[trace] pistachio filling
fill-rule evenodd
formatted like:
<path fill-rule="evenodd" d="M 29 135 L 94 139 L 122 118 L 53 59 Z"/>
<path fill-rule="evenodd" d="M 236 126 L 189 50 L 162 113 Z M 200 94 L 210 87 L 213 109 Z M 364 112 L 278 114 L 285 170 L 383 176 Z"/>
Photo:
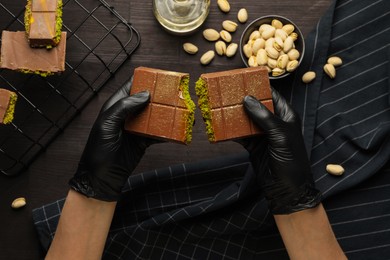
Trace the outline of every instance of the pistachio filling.
<path fill-rule="evenodd" d="M 3 121 L 4 124 L 7 124 L 13 121 L 14 117 L 14 112 L 17 99 L 17 95 L 14 93 L 12 93 L 10 97 L 9 105 L 8 105 Z"/>
<path fill-rule="evenodd" d="M 187 144 L 189 144 L 192 140 L 192 130 L 194 123 L 195 118 L 194 114 L 195 108 L 195 104 L 192 100 L 189 91 L 189 78 L 189 76 L 182 77 L 180 84 L 180 90 L 184 99 L 184 102 L 186 106 L 189 111 L 188 115 L 185 119 L 186 121 L 185 142 Z"/>
<path fill-rule="evenodd" d="M 210 106 L 208 96 L 208 91 L 206 86 L 206 82 L 201 78 L 199 78 L 195 85 L 195 90 L 198 97 L 198 105 L 201 111 L 202 116 L 206 126 L 206 131 L 208 138 L 209 141 L 215 141 L 215 137 L 214 132 L 212 125 L 212 119 Z"/>
<path fill-rule="evenodd" d="M 35 71 L 27 69 L 20 69 L 19 71 L 26 74 L 36 74 L 42 77 L 45 77 L 50 76 L 55 74 L 53 72 L 45 71 L 37 70 Z"/>

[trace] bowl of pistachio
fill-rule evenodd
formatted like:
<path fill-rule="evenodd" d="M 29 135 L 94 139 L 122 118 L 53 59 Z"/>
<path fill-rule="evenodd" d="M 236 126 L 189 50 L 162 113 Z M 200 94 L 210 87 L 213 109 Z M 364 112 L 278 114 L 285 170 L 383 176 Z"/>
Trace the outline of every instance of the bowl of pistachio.
<path fill-rule="evenodd" d="M 264 66 L 268 69 L 270 79 L 279 79 L 287 76 L 297 69 L 303 58 L 305 50 L 305 45 L 304 38 L 299 28 L 289 19 L 285 17 L 276 15 L 270 15 L 258 18 L 249 23 L 241 35 L 239 48 L 241 57 L 245 66 L 250 67 Z"/>

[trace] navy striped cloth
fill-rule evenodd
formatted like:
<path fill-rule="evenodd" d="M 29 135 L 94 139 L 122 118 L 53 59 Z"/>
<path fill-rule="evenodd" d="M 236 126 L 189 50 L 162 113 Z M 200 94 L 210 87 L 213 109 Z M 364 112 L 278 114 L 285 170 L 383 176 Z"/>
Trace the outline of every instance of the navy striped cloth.
<path fill-rule="evenodd" d="M 307 47 L 304 62 L 294 76 L 275 86 L 292 104 L 303 118 L 303 133 L 310 156 L 314 178 L 317 186 L 324 194 L 324 205 L 337 238 L 349 259 L 390 259 L 390 167 L 389 163 L 390 145 L 390 83 L 389 79 L 390 41 L 390 1 L 345 0 L 335 1 L 306 40 Z M 248 160 L 248 155 L 244 153 L 195 163 L 183 164 L 136 175 L 130 177 L 117 207 L 105 248 L 103 259 L 289 259 L 261 191 L 256 185 L 256 177 Z M 63 199 L 34 210 L 32 215 L 43 246 L 46 250 L 52 241 L 64 201 Z M 331 81 L 322 71 L 328 57 L 336 54 L 343 59 L 343 65 L 337 68 L 337 77 Z M 325 168 L 328 163 L 342 164 L 346 170 L 343 176 L 332 176 L 326 173 Z M 315 81 L 306 85 L 301 82 L 300 78 L 306 70 L 314 70 L 317 74 Z"/>

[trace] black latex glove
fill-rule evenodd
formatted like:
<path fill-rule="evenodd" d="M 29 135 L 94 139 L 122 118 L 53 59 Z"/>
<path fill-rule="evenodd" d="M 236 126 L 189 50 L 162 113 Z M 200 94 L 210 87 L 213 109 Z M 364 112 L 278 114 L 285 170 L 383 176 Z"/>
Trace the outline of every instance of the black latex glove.
<path fill-rule="evenodd" d="M 272 94 L 275 115 L 270 112 L 267 108 L 254 98 L 249 96 L 244 98 L 244 106 L 247 112 L 254 122 L 265 132 L 265 136 L 256 137 L 245 141 L 245 147 L 250 153 L 251 160 L 258 177 L 260 184 L 263 188 L 271 210 L 273 214 L 287 214 L 314 207 L 320 203 L 321 195 L 319 191 L 315 188 L 307 155 L 301 131 L 301 123 L 299 117 L 282 96 L 276 91 L 272 89 Z M 264 158 L 268 159 L 268 170 L 265 166 L 267 163 Z M 268 153 L 267 157 L 263 153 Z"/>
<path fill-rule="evenodd" d="M 88 197 L 106 201 L 115 201 L 119 198 L 121 191 L 129 176 L 135 168 L 142 157 L 147 147 L 156 141 L 152 139 L 131 134 L 125 131 L 123 127 L 126 119 L 129 115 L 135 115 L 141 111 L 149 102 L 150 96 L 148 92 L 141 92 L 131 96 L 129 94 L 132 81 L 129 81 L 107 100 L 100 112 L 93 126 L 79 163 L 77 171 L 73 178 L 69 182 L 71 188 Z"/>

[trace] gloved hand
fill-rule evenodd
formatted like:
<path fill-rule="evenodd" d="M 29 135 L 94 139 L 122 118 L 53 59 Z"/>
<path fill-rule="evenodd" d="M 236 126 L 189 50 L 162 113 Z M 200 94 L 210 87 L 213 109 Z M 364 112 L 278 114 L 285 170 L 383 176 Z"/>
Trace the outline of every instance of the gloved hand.
<path fill-rule="evenodd" d="M 272 89 L 272 95 L 274 106 L 274 115 L 255 98 L 248 96 L 244 98 L 244 106 L 251 119 L 265 132 L 265 136 L 256 137 L 245 141 L 244 147 L 249 151 L 252 164 L 258 176 L 260 183 L 264 190 L 270 209 L 273 214 L 287 214 L 313 207 L 319 204 L 321 200 L 321 194 L 315 187 L 301 131 L 301 123 L 299 117 L 282 96 L 276 91 Z M 268 169 L 264 170 L 267 162 L 263 160 L 268 157 Z M 264 151 L 269 154 L 264 157 Z"/>
<path fill-rule="evenodd" d="M 81 158 L 79 164 L 77 171 L 74 176 L 69 182 L 71 188 L 86 196 L 105 201 L 117 201 L 120 195 L 121 190 L 129 176 L 135 168 L 142 157 L 147 147 L 156 141 L 152 139 L 131 134 L 125 131 L 123 127 L 126 119 L 129 115 L 135 115 L 141 111 L 148 103 L 150 96 L 148 92 L 142 92 L 129 96 L 130 88 L 133 81 L 129 81 L 107 100 L 100 112 L 93 126 Z"/>

